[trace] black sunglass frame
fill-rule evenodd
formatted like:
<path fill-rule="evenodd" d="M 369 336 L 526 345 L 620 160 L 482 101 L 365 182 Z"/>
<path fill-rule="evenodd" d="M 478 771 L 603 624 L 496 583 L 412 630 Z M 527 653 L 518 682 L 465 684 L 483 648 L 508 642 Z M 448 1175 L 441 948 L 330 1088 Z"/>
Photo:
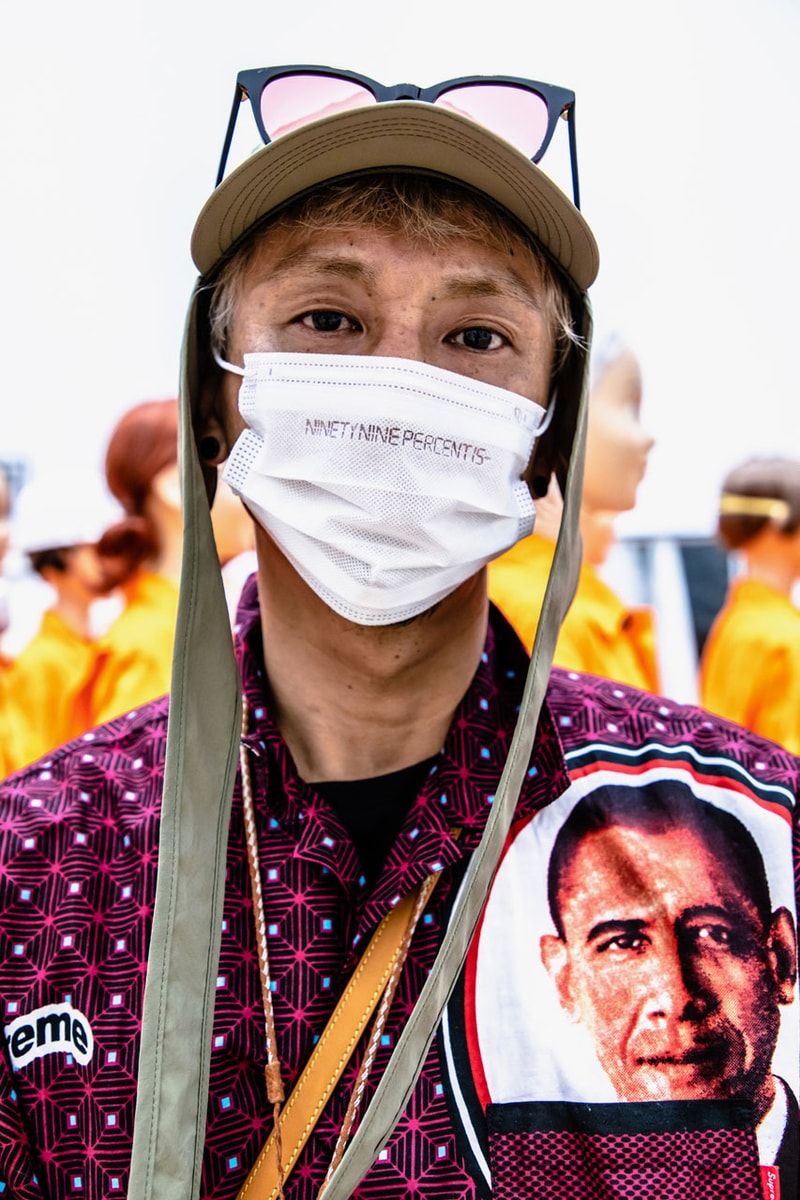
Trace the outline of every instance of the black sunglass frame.
<path fill-rule="evenodd" d="M 378 103 L 402 100 L 412 100 L 433 103 L 452 88 L 494 84 L 521 88 L 540 97 L 546 104 L 548 116 L 547 130 L 540 146 L 531 161 L 538 163 L 548 148 L 560 118 L 566 119 L 568 127 L 570 162 L 574 203 L 580 209 L 575 122 L 575 94 L 571 90 L 537 81 L 511 76 L 467 76 L 450 79 L 424 88 L 411 84 L 384 85 L 373 79 L 355 72 L 315 65 L 272 66 L 239 71 L 215 185 L 219 186 L 223 178 L 240 106 L 245 99 L 249 100 L 258 131 L 266 146 L 272 140 L 264 125 L 261 111 L 260 98 L 267 85 L 277 79 L 294 75 L 314 75 L 336 78 L 355 83 L 369 91 Z"/>

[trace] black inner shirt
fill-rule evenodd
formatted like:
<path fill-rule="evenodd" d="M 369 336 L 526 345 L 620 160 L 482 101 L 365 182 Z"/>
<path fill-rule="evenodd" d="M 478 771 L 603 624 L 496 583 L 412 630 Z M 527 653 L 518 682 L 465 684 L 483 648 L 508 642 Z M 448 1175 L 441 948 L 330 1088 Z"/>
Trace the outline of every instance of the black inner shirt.
<path fill-rule="evenodd" d="M 368 779 L 314 783 L 314 788 L 331 806 L 350 835 L 364 867 L 365 878 L 371 884 L 375 882 L 403 825 L 404 821 L 437 757 L 433 756 L 419 763 L 388 774 Z"/>

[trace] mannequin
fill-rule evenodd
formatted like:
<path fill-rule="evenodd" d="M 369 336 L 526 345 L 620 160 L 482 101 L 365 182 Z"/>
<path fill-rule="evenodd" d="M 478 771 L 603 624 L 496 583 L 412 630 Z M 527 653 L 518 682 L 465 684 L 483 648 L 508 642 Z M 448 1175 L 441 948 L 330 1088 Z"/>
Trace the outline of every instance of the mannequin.
<path fill-rule="evenodd" d="M 50 588 L 53 602 L 44 614 L 39 629 L 8 668 L 4 713 L 5 771 L 10 771 L 32 762 L 57 746 L 85 732 L 92 724 L 92 694 L 102 658 L 93 634 L 92 611 L 98 598 L 107 595 L 116 581 L 100 549 L 104 530 L 118 519 L 118 512 L 100 481 L 76 481 L 73 474 L 60 478 L 49 475 L 24 487 L 17 501 L 13 525 L 14 547 L 27 556 L 33 569 Z"/>
<path fill-rule="evenodd" d="M 648 610 L 627 608 L 597 574 L 614 540 L 614 521 L 619 513 L 633 508 L 653 439 L 640 422 L 642 385 L 639 361 L 615 332 L 597 340 L 592 354 L 586 461 L 580 518 L 584 557 L 576 595 L 562 625 L 554 661 L 557 666 L 607 677 L 652 691 L 659 690 L 652 616 Z M 488 567 L 490 599 L 502 609 L 530 650 L 557 537 L 561 502 L 556 483 L 552 480 L 546 498 L 536 501 L 536 531 Z"/>
<path fill-rule="evenodd" d="M 169 399 L 140 403 L 123 416 L 113 431 L 107 447 L 105 468 L 109 489 L 122 505 L 126 517 L 104 537 L 104 550 L 119 561 L 125 607 L 100 642 L 105 662 L 96 682 L 93 705 L 93 723 L 105 722 L 169 691 L 180 569 L 182 525 L 177 457 L 177 401 Z"/>
<path fill-rule="evenodd" d="M 800 613 L 792 601 L 792 592 L 800 577 L 800 462 L 780 459 L 750 459 L 731 471 L 723 482 L 717 536 L 724 547 L 740 556 L 742 571 L 730 584 L 725 603 L 712 627 L 704 649 L 700 674 L 701 701 L 705 707 L 785 746 L 794 753 L 800 753 Z"/>

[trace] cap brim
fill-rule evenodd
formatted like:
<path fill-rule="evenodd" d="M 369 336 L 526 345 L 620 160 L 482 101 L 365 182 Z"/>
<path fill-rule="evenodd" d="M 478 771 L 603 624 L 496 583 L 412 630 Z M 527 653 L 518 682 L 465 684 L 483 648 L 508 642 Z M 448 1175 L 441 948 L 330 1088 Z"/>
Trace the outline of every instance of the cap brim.
<path fill-rule="evenodd" d="M 595 279 L 599 264 L 598 248 L 589 226 L 572 203 L 544 172 L 516 149 L 486 129 L 452 111 L 425 103 L 402 101 L 365 107 L 322 119 L 284 135 L 252 155 L 216 188 L 198 217 L 192 237 L 192 256 L 202 276 L 208 274 L 252 226 L 297 196 L 318 185 L 353 174 L 384 170 L 413 171 L 444 177 L 475 189 L 500 204 L 542 243 L 580 289 L 585 290 Z"/>

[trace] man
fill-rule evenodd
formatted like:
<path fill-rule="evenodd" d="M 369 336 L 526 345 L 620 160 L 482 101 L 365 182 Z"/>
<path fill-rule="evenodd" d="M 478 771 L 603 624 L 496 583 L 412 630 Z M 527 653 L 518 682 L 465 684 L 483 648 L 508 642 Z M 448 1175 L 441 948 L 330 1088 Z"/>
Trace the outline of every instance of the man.
<path fill-rule="evenodd" d="M 588 1027 L 601 1063 L 621 1101 L 730 1099 L 743 1098 L 752 1104 L 759 1125 L 777 1104 L 783 1128 L 786 1124 L 786 1084 L 777 1086 L 770 1070 L 780 1027 L 780 1008 L 793 1002 L 798 968 L 793 915 L 783 906 L 773 912 L 762 856 L 746 827 L 732 814 L 694 797 L 688 788 L 674 782 L 654 795 L 619 786 L 599 788 L 577 804 L 557 836 L 550 861 L 548 891 L 556 934 L 541 937 L 541 958 L 571 1019 Z"/>
<path fill-rule="evenodd" d="M 220 184 L 198 220 L 192 246 L 201 275 L 186 328 L 183 439 L 186 536 L 169 727 L 165 701 L 119 719 L 6 786 L 1 917 L 9 942 L 3 981 L 9 1059 L 0 1173 L 14 1195 L 236 1196 L 258 1195 L 264 1167 L 266 1195 L 339 1196 L 474 1195 L 487 1189 L 458 1140 L 438 1046 L 427 1049 L 478 916 L 508 824 L 558 795 L 569 781 L 557 731 L 569 704 L 543 708 L 534 762 L 525 745 L 500 781 L 520 706 L 522 737 L 532 738 L 557 629 L 578 569 L 571 513 L 580 479 L 581 398 L 589 322 L 585 292 L 598 266 L 592 236 L 576 209 L 527 157 L 467 115 L 486 90 L 507 103 L 551 96 L 547 130 L 571 112 L 570 94 L 521 81 L 459 81 L 458 114 L 436 103 L 438 89 L 389 89 L 341 72 L 280 69 L 241 73 L 237 96 L 249 94 L 262 124 L 272 83 L 289 85 L 293 97 L 317 98 L 326 81 L 381 101 L 353 110 L 334 94 L 331 115 L 309 123 L 282 115 L 283 131 Z M 504 620 L 487 615 L 485 563 L 531 529 L 532 498 L 555 471 L 568 497 L 560 568 L 543 615 L 534 693 L 522 699 L 527 656 Z M 226 478 L 255 518 L 259 584 L 246 587 L 238 615 L 235 665 L 205 493 L 223 460 Z M 768 776 L 792 785 L 797 764 L 759 743 Z M 352 976 L 359 1012 L 351 1031 L 335 1004 Z M 382 966 L 363 1015 L 358 981 L 376 960 Z M 319 1092 L 301 1072 L 323 1061 Z M 324 1056 L 344 1026 L 346 1047 Z"/>

